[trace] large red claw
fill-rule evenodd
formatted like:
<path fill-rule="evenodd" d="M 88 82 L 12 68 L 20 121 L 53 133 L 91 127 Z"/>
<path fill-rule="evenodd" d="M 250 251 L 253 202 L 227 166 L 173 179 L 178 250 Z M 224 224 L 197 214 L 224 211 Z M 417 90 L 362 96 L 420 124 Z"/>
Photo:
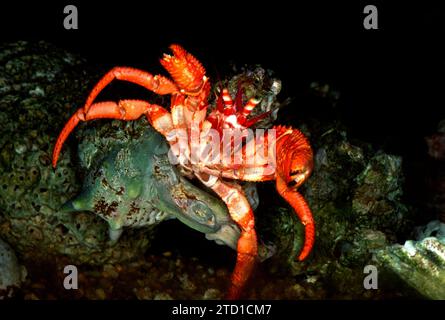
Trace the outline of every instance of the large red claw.
<path fill-rule="evenodd" d="M 293 208 L 305 228 L 305 240 L 302 249 L 298 258 L 300 261 L 305 259 L 310 252 L 313 246 L 315 238 L 315 226 L 311 210 L 305 199 L 296 189 L 307 180 L 311 173 L 313 168 L 313 151 L 306 137 L 298 130 L 281 126 L 276 126 L 277 138 L 276 151 L 277 163 L 276 184 L 277 190 L 280 194 Z"/>
<path fill-rule="evenodd" d="M 169 47 L 173 51 L 173 56 L 166 54 L 163 57 L 160 61 L 162 65 L 170 74 L 173 79 L 180 89 L 184 90 L 186 94 L 193 95 L 199 94 L 205 83 L 205 70 L 201 63 L 198 60 L 179 45 L 174 44 Z"/>

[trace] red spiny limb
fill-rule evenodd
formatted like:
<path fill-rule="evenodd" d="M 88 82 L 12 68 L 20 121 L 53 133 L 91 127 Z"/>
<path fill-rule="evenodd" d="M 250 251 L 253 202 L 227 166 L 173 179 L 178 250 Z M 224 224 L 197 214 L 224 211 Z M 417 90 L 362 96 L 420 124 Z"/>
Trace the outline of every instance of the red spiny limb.
<path fill-rule="evenodd" d="M 85 120 L 90 120 L 103 118 L 125 120 L 135 120 L 139 118 L 143 113 L 145 113 L 150 106 L 151 105 L 147 102 L 139 100 L 120 100 L 118 103 L 110 101 L 108 102 L 102 102 L 93 104 L 85 115 Z"/>
<path fill-rule="evenodd" d="M 304 226 L 305 230 L 305 238 L 304 243 L 299 255 L 298 260 L 302 261 L 308 256 L 314 244 L 315 240 L 315 226 L 313 218 L 312 213 L 306 201 L 302 195 L 297 191 L 293 188 L 288 187 L 285 182 L 281 179 L 277 177 L 277 190 L 280 194 L 292 207 L 296 213 L 300 220 Z"/>
<path fill-rule="evenodd" d="M 278 137 L 282 136 L 282 135 L 287 133 L 293 129 L 290 126 L 289 128 L 285 126 L 281 125 L 277 125 L 272 128 L 276 130 L 276 136 Z"/>
<path fill-rule="evenodd" d="M 103 118 L 125 120 L 134 120 L 139 118 L 142 114 L 147 113 L 147 114 L 151 113 L 151 117 L 154 122 L 164 114 L 162 110 L 166 112 L 163 108 L 156 105 L 152 105 L 147 102 L 138 100 L 122 100 L 117 103 L 115 102 L 103 102 L 92 104 L 86 114 L 83 109 L 78 109 L 76 113 L 71 117 L 62 130 L 57 140 L 53 153 L 52 165 L 56 168 L 57 161 L 62 147 L 67 138 L 80 121 L 86 121 Z"/>
<path fill-rule="evenodd" d="M 212 123 L 212 127 L 216 129 L 221 132 L 223 128 L 247 128 L 269 115 L 270 111 L 262 114 L 251 119 L 246 119 L 256 105 L 260 102 L 252 97 L 243 108 L 242 103 L 242 89 L 241 85 L 234 102 L 229 92 L 226 88 L 222 90 L 220 95 L 217 96 L 216 109 L 209 115 L 208 120 Z"/>
<path fill-rule="evenodd" d="M 131 82 L 142 86 L 149 90 L 162 95 L 173 93 L 177 91 L 176 85 L 168 79 L 160 75 L 153 76 L 153 75 L 147 72 L 137 69 L 126 67 L 115 67 L 106 74 L 101 79 L 92 90 L 88 98 L 84 107 L 84 112 L 87 113 L 90 106 L 98 95 L 109 83 L 115 79 Z"/>
<path fill-rule="evenodd" d="M 253 212 L 243 192 L 236 186 L 232 186 L 218 179 L 215 184 L 211 185 L 212 190 L 216 192 L 226 204 L 232 219 L 241 227 L 241 234 L 237 246 L 237 259 L 235 268 L 232 274 L 231 285 L 227 297 L 229 299 L 238 299 L 244 288 L 253 270 L 257 254 L 257 239 L 255 229 L 254 217 Z"/>
<path fill-rule="evenodd" d="M 254 98 L 251 98 L 247 103 L 242 110 L 242 114 L 247 117 L 259 102 L 260 101 Z"/>
<path fill-rule="evenodd" d="M 76 127 L 79 122 L 79 121 L 84 119 L 83 110 L 79 109 L 68 121 L 65 125 L 60 134 L 56 142 L 53 152 L 52 162 L 53 168 L 55 168 L 57 163 L 60 152 L 64 143 L 73 129 Z"/>
<path fill-rule="evenodd" d="M 233 103 L 233 101 L 228 90 L 227 89 L 223 89 L 222 94 L 222 98 L 225 106 L 224 109 L 224 115 L 227 116 L 232 115 L 236 113 L 236 108 Z"/>
<path fill-rule="evenodd" d="M 277 173 L 287 184 L 293 180 L 297 183 L 297 187 L 303 183 L 308 178 L 312 171 L 313 167 L 313 152 L 308 140 L 302 132 L 297 129 L 291 128 L 287 128 L 283 126 L 275 126 L 277 142 L 276 147 Z"/>
<path fill-rule="evenodd" d="M 292 195 L 293 195 L 293 206 L 303 225 L 305 229 L 305 239 L 303 247 L 299 255 L 298 259 L 301 261 L 307 257 L 311 251 L 313 247 L 315 239 L 315 226 L 313 218 L 312 213 L 305 199 L 299 192 L 295 191 Z"/>
<path fill-rule="evenodd" d="M 258 249 L 252 249 L 252 244 L 257 242 L 256 232 L 253 230 L 249 232 L 242 232 L 237 245 L 237 259 L 234 271 L 233 271 L 231 279 L 231 285 L 227 294 L 227 299 L 232 300 L 238 299 L 241 295 L 242 292 L 249 277 L 253 270 L 255 263 L 256 253 L 254 256 L 251 251 Z"/>
<path fill-rule="evenodd" d="M 298 260 L 303 260 L 310 252 L 314 242 L 315 232 L 314 223 L 310 209 L 303 197 L 296 191 L 299 186 L 306 181 L 312 171 L 313 165 L 313 152 L 308 140 L 299 130 L 280 126 L 275 126 L 277 139 L 276 148 L 277 167 L 276 170 L 276 182 L 277 189 L 280 194 L 293 208 L 305 227 L 305 242 L 301 253 Z"/>

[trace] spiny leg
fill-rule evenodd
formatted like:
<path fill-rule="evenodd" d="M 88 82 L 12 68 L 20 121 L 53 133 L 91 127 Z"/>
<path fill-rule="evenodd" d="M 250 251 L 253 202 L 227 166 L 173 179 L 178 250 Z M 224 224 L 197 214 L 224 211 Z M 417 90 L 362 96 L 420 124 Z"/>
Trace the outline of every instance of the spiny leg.
<path fill-rule="evenodd" d="M 233 101 L 228 90 L 225 87 L 222 92 L 222 98 L 225 104 L 224 113 L 226 116 L 234 114 L 236 111 L 235 107 L 234 109 Z"/>
<path fill-rule="evenodd" d="M 228 184 L 213 176 L 209 176 L 205 182 L 201 175 L 200 179 L 216 193 L 217 193 L 227 206 L 231 217 L 241 228 L 241 234 L 237 246 L 237 259 L 235 268 L 232 274 L 231 285 L 227 295 L 227 299 L 238 299 L 247 281 L 252 273 L 257 255 L 257 238 L 255 228 L 254 217 L 253 212 L 248 201 L 243 192 L 238 186 Z"/>
<path fill-rule="evenodd" d="M 142 86 L 149 90 L 162 95 L 174 93 L 178 90 L 175 84 L 167 78 L 161 75 L 153 75 L 142 70 L 128 67 L 115 67 L 102 77 L 92 90 L 83 108 L 84 112 L 87 113 L 91 105 L 97 96 L 109 83 L 115 79 L 131 82 Z"/>
<path fill-rule="evenodd" d="M 125 120 L 137 120 L 141 115 L 146 114 L 150 122 L 157 131 L 166 136 L 172 127 L 170 113 L 160 106 L 148 103 L 149 102 L 138 100 L 121 100 L 118 102 L 104 102 L 96 103 L 91 106 L 86 114 L 82 108 L 78 109 L 76 113 L 71 117 L 62 130 L 57 140 L 53 153 L 53 159 L 52 161 L 53 167 L 56 167 L 57 162 L 62 146 L 69 135 L 74 129 L 80 121 L 86 121 L 103 118 Z"/>
<path fill-rule="evenodd" d="M 313 218 L 312 213 L 306 201 L 302 195 L 294 188 L 289 188 L 286 184 L 282 179 L 278 177 L 276 181 L 276 186 L 277 190 L 282 197 L 292 206 L 300 220 L 304 226 L 305 230 L 305 239 L 302 250 L 300 252 L 298 259 L 300 261 L 304 260 L 310 252 L 314 244 L 315 238 L 315 224 Z"/>

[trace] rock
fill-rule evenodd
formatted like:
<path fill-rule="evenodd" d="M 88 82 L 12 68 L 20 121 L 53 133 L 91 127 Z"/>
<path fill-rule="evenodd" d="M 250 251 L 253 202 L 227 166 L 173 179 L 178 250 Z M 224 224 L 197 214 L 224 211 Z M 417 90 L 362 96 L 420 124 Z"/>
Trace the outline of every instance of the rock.
<path fill-rule="evenodd" d="M 212 288 L 208 289 L 207 289 L 204 294 L 203 297 L 204 300 L 212 300 L 221 299 L 223 296 L 221 292 L 217 289 Z"/>
<path fill-rule="evenodd" d="M 25 267 L 21 266 L 18 261 L 13 250 L 7 243 L 0 239 L 0 300 L 6 298 L 12 297 L 14 289 L 16 289 L 20 287 L 26 276 L 26 271 Z"/>
<path fill-rule="evenodd" d="M 376 252 L 375 259 L 385 267 L 398 275 L 401 279 L 414 288 L 421 294 L 430 299 L 445 300 L 445 224 L 438 221 L 432 221 L 420 232 L 418 240 L 407 240 L 403 246 L 398 244 L 390 246 Z M 437 236 L 431 236 L 434 232 Z"/>
<path fill-rule="evenodd" d="M 413 226 L 411 209 L 402 201 L 404 177 L 401 158 L 395 155 L 387 154 L 364 142 L 348 138 L 348 132 L 339 122 L 327 123 L 314 120 L 300 127 L 309 136 L 314 150 L 315 166 L 312 175 L 301 188 L 301 192 L 306 198 L 313 213 L 316 227 L 316 236 L 315 245 L 310 256 L 303 262 L 297 261 L 296 257 L 301 249 L 304 233 L 301 223 L 291 208 L 277 196 L 271 199 L 270 194 L 272 190 L 266 185 L 258 185 L 260 198 L 263 202 L 258 209 L 263 212 L 257 219 L 258 231 L 263 241 L 276 244 L 277 252 L 266 267 L 274 273 L 287 272 L 301 276 L 309 274 L 318 275 L 321 284 L 337 288 L 336 296 L 361 297 L 366 298 L 360 278 L 350 275 L 362 275 L 364 266 L 371 263 L 374 251 L 387 247 L 387 243 L 396 242 L 400 234 L 408 234 Z"/>
<path fill-rule="evenodd" d="M 107 264 L 103 266 L 103 276 L 106 278 L 111 278 L 116 279 L 119 277 L 119 273 L 116 268 L 113 265 Z"/>
<path fill-rule="evenodd" d="M 196 290 L 196 286 L 190 279 L 187 273 L 178 276 L 179 279 L 181 283 L 181 288 L 187 291 L 191 291 L 192 292 Z"/>
<path fill-rule="evenodd" d="M 173 300 L 173 298 L 169 295 L 171 294 L 165 293 L 158 293 L 154 296 L 153 300 Z"/>
<path fill-rule="evenodd" d="M 97 299 L 101 300 L 105 300 L 106 299 L 106 295 L 105 291 L 101 288 L 97 288 L 95 292 L 97 296 Z"/>
<path fill-rule="evenodd" d="M 79 172 L 72 160 L 75 156 L 68 143 L 55 170 L 51 167 L 51 154 L 57 136 L 70 114 L 83 103 L 84 96 L 93 83 L 95 75 L 98 71 L 88 71 L 84 60 L 44 42 L 32 43 L 22 42 L 3 45 L 0 49 L 0 77 L 5 83 L 0 101 L 2 112 L 0 117 L 0 204 L 3 210 L 0 216 L 0 236 L 9 242 L 23 261 L 53 261 L 55 256 L 67 255 L 74 264 L 87 262 L 93 264 L 105 261 L 125 261 L 138 254 L 148 247 L 150 236 L 145 232 L 134 232 L 134 237 L 128 237 L 115 247 L 108 245 L 108 229 L 105 223 L 93 215 L 82 212 L 68 215 L 60 211 L 63 204 L 78 193 L 80 189 Z"/>

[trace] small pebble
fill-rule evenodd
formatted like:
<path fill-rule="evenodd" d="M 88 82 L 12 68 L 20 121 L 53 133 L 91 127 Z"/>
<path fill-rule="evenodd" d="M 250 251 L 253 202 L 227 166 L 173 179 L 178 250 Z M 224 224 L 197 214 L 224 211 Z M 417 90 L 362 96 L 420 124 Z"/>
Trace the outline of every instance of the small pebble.
<path fill-rule="evenodd" d="M 218 269 L 216 272 L 216 276 L 219 277 L 226 277 L 227 275 L 227 271 L 224 269 Z"/>
<path fill-rule="evenodd" d="M 103 273 L 104 277 L 111 278 L 115 279 L 119 277 L 119 273 L 117 272 L 115 267 L 112 265 L 108 264 L 103 267 Z"/>
<path fill-rule="evenodd" d="M 205 300 L 211 300 L 220 299 L 221 297 L 221 293 L 218 289 L 210 288 L 205 291 L 203 298 Z"/>
<path fill-rule="evenodd" d="M 25 144 L 22 144 L 18 143 L 14 145 L 15 152 L 18 154 L 22 154 L 27 151 L 27 148 Z"/>
<path fill-rule="evenodd" d="M 106 299 L 106 295 L 105 291 L 101 288 L 97 289 L 96 288 L 96 292 L 95 290 L 98 299 L 103 300 L 104 300 Z"/>
<path fill-rule="evenodd" d="M 24 297 L 25 300 L 40 300 L 36 294 L 32 293 L 27 293 Z"/>
<path fill-rule="evenodd" d="M 159 293 L 155 295 L 153 299 L 156 300 L 173 300 L 173 298 L 167 293 Z"/>

